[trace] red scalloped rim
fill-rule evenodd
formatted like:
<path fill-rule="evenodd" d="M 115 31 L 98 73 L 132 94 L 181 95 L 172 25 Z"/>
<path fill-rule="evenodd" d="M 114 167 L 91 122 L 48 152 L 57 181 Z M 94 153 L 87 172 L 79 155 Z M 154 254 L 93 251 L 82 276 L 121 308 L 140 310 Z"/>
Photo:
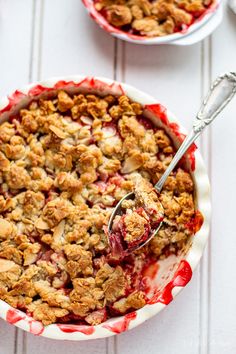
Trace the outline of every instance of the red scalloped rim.
<path fill-rule="evenodd" d="M 6 317 L 6 321 L 10 323 L 10 324 L 14 324 L 26 318 L 26 315 L 22 312 L 14 308 L 10 308 L 7 312 Z"/>
<path fill-rule="evenodd" d="M 44 327 L 42 323 L 31 318 L 30 319 L 28 318 L 29 325 L 29 329 L 30 333 L 31 333 L 38 336 L 42 334 L 44 330 Z"/>
<path fill-rule="evenodd" d="M 182 287 L 186 286 L 189 281 L 191 280 L 192 276 L 192 270 L 190 264 L 185 260 L 181 260 L 180 264 L 171 281 L 166 285 L 162 291 L 156 294 L 150 299 L 148 303 L 151 304 L 155 304 L 158 302 L 160 302 L 166 305 L 168 305 L 173 299 L 172 291 L 174 287 Z"/>
<path fill-rule="evenodd" d="M 111 34 L 117 34 L 124 35 L 131 39 L 136 40 L 143 41 L 147 39 L 151 39 L 152 37 L 137 35 L 131 34 L 133 33 L 126 32 L 115 27 L 110 24 L 109 23 L 104 16 L 97 11 L 94 5 L 95 2 L 92 0 L 82 0 L 82 1 L 84 5 L 87 9 L 90 16 L 99 26 L 107 32 Z M 176 32 L 174 33 L 179 33 L 185 35 L 186 35 L 188 31 L 192 24 L 197 23 L 203 20 L 204 17 L 209 14 L 215 12 L 219 5 L 218 3 L 213 0 L 212 4 L 198 17 L 193 20 L 190 25 L 185 25 L 182 30 Z"/>
<path fill-rule="evenodd" d="M 135 311 L 125 315 L 121 320 L 116 322 L 113 324 L 107 324 L 103 325 L 103 327 L 109 330 L 114 333 L 118 334 L 128 330 L 129 328 L 130 322 L 135 319 L 136 319 L 137 315 L 137 314 Z"/>
<path fill-rule="evenodd" d="M 167 114 L 167 110 L 163 105 L 159 104 L 152 104 L 148 105 L 145 105 L 145 109 L 153 114 L 159 119 L 161 120 L 163 124 L 169 128 L 175 135 L 179 140 L 182 143 L 186 136 L 186 134 L 182 133 L 180 128 L 178 124 L 177 123 L 169 122 L 168 116 Z M 197 146 L 193 143 L 191 147 L 188 150 L 188 157 L 190 161 L 190 166 L 192 171 L 196 170 L 195 169 L 195 158 L 194 154 L 197 148 Z"/>
<path fill-rule="evenodd" d="M 8 105 L 1 110 L 0 109 L 0 114 L 4 113 L 5 112 L 10 111 L 12 107 L 13 107 L 18 103 L 24 98 L 27 96 L 23 93 L 17 90 L 10 96 L 8 96 L 9 103 L 8 104 Z"/>
<path fill-rule="evenodd" d="M 67 333 L 71 333 L 78 332 L 82 333 L 86 335 L 91 335 L 93 334 L 95 330 L 94 326 L 79 325 L 61 324 L 57 324 L 58 327 L 62 332 Z"/>
<path fill-rule="evenodd" d="M 0 115 L 1 114 L 8 112 L 12 109 L 18 104 L 19 104 L 21 100 L 27 97 L 33 98 L 34 97 L 42 94 L 48 92 L 55 90 L 66 88 L 75 87 L 79 87 L 83 86 L 89 90 L 98 90 L 101 94 L 107 90 L 114 90 L 118 94 L 123 95 L 124 91 L 122 87 L 119 83 L 114 82 L 110 84 L 108 84 L 93 77 L 86 77 L 86 78 L 77 83 L 73 81 L 69 81 L 61 80 L 51 87 L 45 87 L 40 84 L 36 84 L 36 85 L 29 89 L 28 93 L 26 94 L 18 90 L 15 91 L 12 95 L 8 96 L 9 104 L 0 111 Z"/>
<path fill-rule="evenodd" d="M 17 309 L 13 308 L 9 308 L 6 314 L 6 321 L 10 323 L 11 324 L 15 324 L 20 321 L 23 320 L 29 323 L 29 332 L 35 335 L 40 335 L 43 333 L 44 329 L 44 327 L 42 323 L 33 319 L 33 318 L 27 315 L 21 311 Z"/>

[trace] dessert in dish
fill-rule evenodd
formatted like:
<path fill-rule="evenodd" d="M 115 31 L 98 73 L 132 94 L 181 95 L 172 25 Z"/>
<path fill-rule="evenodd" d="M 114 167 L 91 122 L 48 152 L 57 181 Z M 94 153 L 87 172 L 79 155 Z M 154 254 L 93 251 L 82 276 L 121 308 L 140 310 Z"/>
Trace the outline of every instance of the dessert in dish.
<path fill-rule="evenodd" d="M 194 231 L 193 225 L 195 216 L 193 180 L 184 167 L 179 165 L 169 177 L 159 197 L 164 210 L 163 225 L 157 236 L 147 246 L 123 259 L 119 260 L 111 254 L 106 235 L 107 223 L 113 208 L 123 196 L 134 189 L 138 179 L 148 185 L 147 190 L 155 184 L 171 160 L 175 151 L 173 143 L 164 130 L 156 127 L 143 116 L 143 108 L 139 103 L 131 102 L 127 96 L 102 96 L 82 93 L 72 95 L 60 90 L 55 97 L 36 100 L 0 125 L 0 181 L 1 185 L 0 202 L 0 298 L 16 308 L 23 310 L 45 325 L 53 323 L 83 323 L 96 325 L 111 317 L 141 308 L 149 301 L 148 292 L 144 278 L 147 266 L 158 259 L 180 252 L 187 246 Z M 137 220 L 129 220 L 131 242 L 136 229 Z M 144 229 L 150 227 L 148 220 L 144 225 Z M 140 216 L 145 219 L 144 212 Z"/>
<path fill-rule="evenodd" d="M 171 34 L 185 30 L 204 14 L 213 4 L 214 0 L 132 0 L 95 0 L 95 9 L 100 12 L 105 17 L 109 24 L 123 31 L 134 35 L 138 35 L 146 37 L 158 37 Z"/>

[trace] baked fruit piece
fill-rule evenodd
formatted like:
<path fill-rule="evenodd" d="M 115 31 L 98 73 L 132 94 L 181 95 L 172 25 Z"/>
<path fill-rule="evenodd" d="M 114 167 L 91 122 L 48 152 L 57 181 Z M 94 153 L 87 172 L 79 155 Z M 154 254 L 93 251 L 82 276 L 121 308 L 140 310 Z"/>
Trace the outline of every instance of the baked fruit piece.
<path fill-rule="evenodd" d="M 119 262 L 111 254 L 105 233 L 110 215 L 117 202 L 126 194 L 135 189 L 144 210 L 135 213 L 141 218 L 140 224 L 145 220 L 143 227 L 147 229 L 151 226 L 146 218 L 156 206 L 149 199 L 153 192 L 152 188 L 172 159 L 174 152 L 174 145 L 164 130 L 157 128 L 143 116 L 143 109 L 140 104 L 129 100 L 126 96 L 117 97 L 109 95 L 102 97 L 98 95 L 80 93 L 72 95 L 60 90 L 54 98 L 35 100 L 0 126 L 0 298 L 16 308 L 23 310 L 45 325 L 53 323 L 72 323 L 96 325 L 115 315 L 128 312 L 144 306 L 148 298 L 147 290 L 143 284 L 143 270 L 146 263 L 179 252 L 187 245 L 194 229 L 187 226 L 192 225 L 195 213 L 193 194 L 194 187 L 191 175 L 180 166 L 170 175 L 159 197 L 164 210 L 164 223 L 157 236 L 145 247 Z M 136 183 L 138 178 L 142 183 L 144 192 L 139 193 Z M 137 229 L 133 228 L 127 241 L 131 243 Z M 127 219 L 127 226 L 133 221 Z"/>
<path fill-rule="evenodd" d="M 197 19 L 204 14 L 213 2 L 214 0 L 143 0 L 95 0 L 95 7 L 107 20 L 110 24 L 128 33 L 133 34 L 150 37 L 156 37 L 163 36 L 186 29 L 188 27 Z"/>

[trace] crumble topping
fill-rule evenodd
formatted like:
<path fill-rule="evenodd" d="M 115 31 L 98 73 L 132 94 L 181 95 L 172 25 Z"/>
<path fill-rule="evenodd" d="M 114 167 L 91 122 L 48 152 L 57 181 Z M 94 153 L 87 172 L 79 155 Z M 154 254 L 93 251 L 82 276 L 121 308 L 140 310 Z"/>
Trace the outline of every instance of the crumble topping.
<path fill-rule="evenodd" d="M 186 225 L 193 220 L 195 211 L 193 194 L 194 186 L 190 174 L 179 165 L 168 178 L 159 197 L 152 188 L 172 159 L 175 150 L 171 140 L 163 129 L 159 129 L 144 117 L 142 106 L 125 96 L 116 97 L 111 95 L 103 97 L 91 94 L 70 94 L 60 90 L 52 99 L 41 99 L 34 101 L 0 126 L 0 298 L 11 305 L 28 313 L 45 325 L 53 323 L 72 323 L 97 325 L 110 317 L 140 308 L 146 304 L 147 298 L 142 280 L 144 266 L 148 259 L 163 258 L 184 248 L 193 232 Z M 131 200 L 123 202 L 123 208 L 128 212 L 122 223 L 126 230 L 125 241 L 130 245 L 140 239 L 150 227 L 150 217 L 157 223 L 163 219 L 163 225 L 155 238 L 144 248 L 126 257 L 120 263 L 111 253 L 105 233 L 112 210 L 119 200 L 131 191 L 135 191 L 138 204 Z M 138 21 L 154 6 L 144 1 L 141 7 L 135 2 L 126 10 L 126 19 L 130 18 L 129 10 Z"/>
<path fill-rule="evenodd" d="M 212 0 L 157 0 L 153 1 L 149 0 L 95 0 L 95 9 L 100 12 L 107 20 L 110 24 L 126 32 L 138 35 L 150 37 L 163 36 L 177 32 L 182 30 L 189 26 L 202 15 L 203 15 L 212 3 Z"/>
<path fill-rule="evenodd" d="M 129 243 L 130 242 L 137 240 L 145 233 L 145 230 L 148 225 L 148 217 L 144 214 L 145 215 L 141 215 L 136 211 L 135 211 L 131 214 L 126 216 L 124 220 L 124 225 L 126 232 L 124 236 L 124 240 Z"/>

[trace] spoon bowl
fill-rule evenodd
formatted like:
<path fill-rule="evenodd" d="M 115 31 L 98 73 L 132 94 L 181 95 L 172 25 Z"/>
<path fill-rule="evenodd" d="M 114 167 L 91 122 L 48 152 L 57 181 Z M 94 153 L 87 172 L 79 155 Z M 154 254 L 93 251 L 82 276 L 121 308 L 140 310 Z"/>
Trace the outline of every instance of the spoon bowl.
<path fill-rule="evenodd" d="M 122 215 L 123 212 L 122 207 L 122 203 L 126 200 L 134 200 L 135 198 L 135 193 L 133 192 L 129 192 L 131 193 L 126 194 L 118 203 L 112 213 L 109 220 L 108 227 L 108 235 L 112 234 L 111 233 L 114 220 L 114 218 L 118 215 Z M 131 252 L 138 250 L 147 244 L 150 240 L 156 236 L 161 227 L 163 223 L 163 221 L 161 221 L 156 229 L 151 231 L 148 237 L 145 241 L 141 241 L 137 246 L 131 247 L 123 252 L 123 256 L 127 255 Z M 112 245 L 111 238 L 108 236 L 108 240 L 111 247 L 113 249 Z"/>

